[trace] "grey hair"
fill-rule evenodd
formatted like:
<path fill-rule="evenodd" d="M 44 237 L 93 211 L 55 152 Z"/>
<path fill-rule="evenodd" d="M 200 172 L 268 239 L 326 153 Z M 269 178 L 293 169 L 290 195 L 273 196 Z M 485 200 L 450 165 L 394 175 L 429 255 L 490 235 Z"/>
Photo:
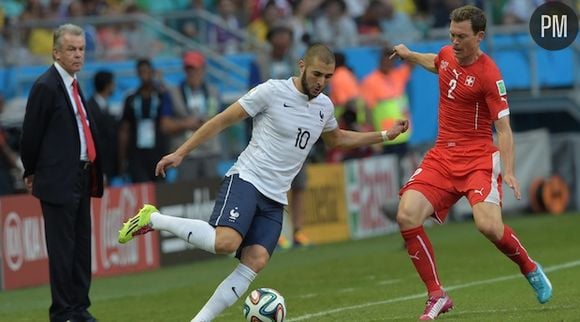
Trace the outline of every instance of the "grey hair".
<path fill-rule="evenodd" d="M 59 26 L 54 32 L 53 37 L 53 49 L 60 49 L 62 37 L 66 34 L 70 34 L 76 36 L 83 36 L 84 38 L 84 30 L 80 27 L 76 25 L 68 23 L 69 24 L 64 24 Z"/>

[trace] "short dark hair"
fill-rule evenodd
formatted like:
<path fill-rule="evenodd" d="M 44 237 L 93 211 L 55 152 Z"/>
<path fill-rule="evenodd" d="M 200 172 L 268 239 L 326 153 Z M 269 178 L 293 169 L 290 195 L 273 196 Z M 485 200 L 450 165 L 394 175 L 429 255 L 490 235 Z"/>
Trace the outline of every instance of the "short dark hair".
<path fill-rule="evenodd" d="M 141 58 L 137 60 L 136 67 L 138 69 L 143 66 L 147 66 L 148 67 L 153 68 L 153 66 L 151 60 L 147 58 Z"/>
<path fill-rule="evenodd" d="M 474 34 L 486 30 L 486 17 L 483 11 L 475 6 L 467 5 L 455 9 L 451 12 L 450 17 L 451 21 L 456 22 L 464 22 L 462 21 L 470 20 Z"/>
<path fill-rule="evenodd" d="M 266 37 L 267 41 L 271 42 L 273 37 L 277 35 L 277 34 L 286 33 L 290 36 L 291 39 L 293 39 L 293 30 L 290 28 L 284 25 L 276 25 L 268 30 Z"/>
<path fill-rule="evenodd" d="M 321 43 L 315 43 L 309 47 L 304 55 L 304 60 L 307 65 L 311 64 L 315 58 L 319 58 L 323 63 L 328 64 L 335 64 L 335 57 L 333 52 L 325 45 Z"/>
<path fill-rule="evenodd" d="M 113 82 L 114 77 L 113 73 L 107 70 L 103 70 L 96 72 L 93 79 L 94 83 L 95 91 L 100 93 L 101 92 L 110 84 Z"/>

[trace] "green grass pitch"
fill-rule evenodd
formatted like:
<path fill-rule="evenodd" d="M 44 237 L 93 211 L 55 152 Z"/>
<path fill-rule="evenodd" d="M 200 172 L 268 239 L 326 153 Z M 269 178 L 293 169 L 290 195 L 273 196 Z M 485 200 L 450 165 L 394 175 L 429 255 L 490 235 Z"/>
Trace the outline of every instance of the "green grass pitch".
<path fill-rule="evenodd" d="M 513 263 L 503 255 L 477 231 L 472 222 L 454 223 L 429 227 L 427 231 L 435 248 L 440 277 L 455 302 L 455 309 L 439 318 L 444 321 L 580 321 L 580 214 L 569 214 L 561 216 L 531 215 L 515 218 L 507 217 L 506 222 L 511 225 L 532 257 L 542 263 L 554 287 L 554 297 L 545 305 L 538 304 L 531 288 Z M 398 233 L 387 236 L 294 250 L 275 254 L 269 266 L 260 274 L 250 288 L 271 287 L 279 290 L 285 297 L 288 310 L 288 321 L 415 321 L 424 308 L 425 290 L 402 247 L 402 240 Z M 92 303 L 91 312 L 101 321 L 190 321 L 221 281 L 238 263 L 232 258 L 216 257 L 216 260 L 206 261 L 144 273 L 94 280 L 91 293 Z M 0 293 L 0 321 L 47 321 L 50 294 L 47 286 Z M 239 300 L 235 305 L 222 313 L 215 321 L 243 321 L 241 310 L 243 300 Z"/>

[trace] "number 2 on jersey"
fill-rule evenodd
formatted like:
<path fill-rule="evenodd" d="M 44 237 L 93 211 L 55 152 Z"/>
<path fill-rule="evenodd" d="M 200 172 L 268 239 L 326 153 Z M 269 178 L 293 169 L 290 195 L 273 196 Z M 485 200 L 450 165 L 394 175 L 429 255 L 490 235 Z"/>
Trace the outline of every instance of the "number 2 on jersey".
<path fill-rule="evenodd" d="M 447 97 L 453 99 L 455 98 L 452 94 L 457 85 L 457 80 L 455 79 L 451 79 L 449 83 L 449 89 L 447 93 Z"/>

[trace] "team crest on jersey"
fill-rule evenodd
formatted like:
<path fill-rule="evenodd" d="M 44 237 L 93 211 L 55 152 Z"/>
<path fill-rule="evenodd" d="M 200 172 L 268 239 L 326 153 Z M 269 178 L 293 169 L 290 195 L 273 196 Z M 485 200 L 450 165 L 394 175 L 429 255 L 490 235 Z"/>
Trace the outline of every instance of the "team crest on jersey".
<path fill-rule="evenodd" d="M 471 75 L 469 75 L 466 77 L 465 84 L 466 86 L 473 87 L 473 86 L 475 82 L 475 77 Z"/>
<path fill-rule="evenodd" d="M 445 60 L 442 60 L 440 66 L 440 68 L 444 71 L 446 70 L 449 64 L 449 62 Z"/>
<path fill-rule="evenodd" d="M 506 95 L 507 92 L 506 91 L 505 85 L 503 80 L 498 80 L 500 81 L 496 81 L 496 83 L 498 90 L 499 95 L 502 96 Z"/>

